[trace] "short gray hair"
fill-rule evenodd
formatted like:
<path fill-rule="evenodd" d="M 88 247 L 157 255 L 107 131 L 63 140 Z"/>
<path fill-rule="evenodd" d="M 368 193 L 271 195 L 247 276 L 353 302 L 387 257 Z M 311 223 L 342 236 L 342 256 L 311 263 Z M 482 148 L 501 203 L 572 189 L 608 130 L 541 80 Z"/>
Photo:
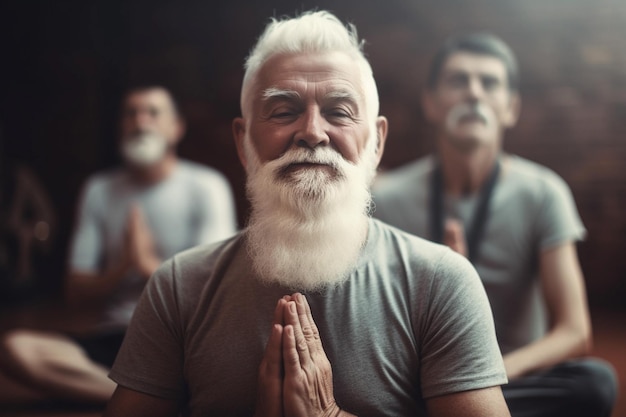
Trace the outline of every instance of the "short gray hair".
<path fill-rule="evenodd" d="M 379 104 L 378 95 L 372 69 L 363 52 L 363 46 L 364 42 L 358 39 L 356 27 L 352 24 L 344 24 L 334 15 L 327 11 L 307 11 L 295 17 L 272 18 L 245 61 L 245 71 L 242 89 L 242 101 L 248 83 L 271 56 L 278 54 L 319 53 L 340 51 L 354 57 L 362 72 L 367 105 L 372 117 L 378 116 Z"/>
<path fill-rule="evenodd" d="M 479 55 L 491 56 L 500 60 L 505 66 L 507 73 L 509 90 L 514 91 L 518 91 L 520 82 L 520 77 L 518 64 L 515 55 L 509 46 L 500 38 L 490 33 L 484 32 L 476 32 L 452 37 L 447 40 L 436 53 L 431 63 L 428 75 L 427 84 L 428 88 L 432 90 L 436 88 L 442 70 L 449 57 L 453 54 L 459 52 L 467 52 Z"/>

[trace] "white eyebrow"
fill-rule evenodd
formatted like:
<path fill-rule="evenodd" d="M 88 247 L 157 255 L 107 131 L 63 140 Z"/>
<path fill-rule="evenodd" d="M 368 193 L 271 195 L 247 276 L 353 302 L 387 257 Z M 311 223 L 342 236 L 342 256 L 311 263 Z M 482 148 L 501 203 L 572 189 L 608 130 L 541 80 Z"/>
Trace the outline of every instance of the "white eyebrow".
<path fill-rule="evenodd" d="M 352 102 L 357 102 L 357 97 L 352 92 L 343 90 L 334 90 L 336 91 L 331 91 L 324 95 L 324 98 L 328 99 L 337 100 L 341 100 L 345 99 Z"/>
<path fill-rule="evenodd" d="M 297 91 L 281 89 L 273 87 L 270 87 L 262 91 L 262 96 L 264 100 L 269 100 L 275 98 L 300 98 L 300 95 Z M 343 90 L 334 90 L 336 91 L 331 91 L 324 95 L 324 99 L 337 100 L 341 100 L 345 99 L 353 102 L 357 102 L 357 98 L 354 93 L 349 91 Z"/>
<path fill-rule="evenodd" d="M 300 98 L 300 94 L 293 90 L 287 90 L 271 87 L 266 89 L 262 91 L 262 96 L 264 100 L 268 100 L 276 98 L 289 98 L 293 99 L 296 98 Z"/>

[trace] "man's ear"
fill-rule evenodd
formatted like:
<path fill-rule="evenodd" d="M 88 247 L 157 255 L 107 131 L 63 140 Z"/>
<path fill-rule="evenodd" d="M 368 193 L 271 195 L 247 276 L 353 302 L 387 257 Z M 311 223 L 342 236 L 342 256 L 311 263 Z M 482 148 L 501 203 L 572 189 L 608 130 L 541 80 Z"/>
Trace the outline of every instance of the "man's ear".
<path fill-rule="evenodd" d="M 174 143 L 177 144 L 182 140 L 185 135 L 187 126 L 185 121 L 182 117 L 178 117 L 175 122 Z"/>
<path fill-rule="evenodd" d="M 508 110 L 505 118 L 502 123 L 503 127 L 508 128 L 514 127 L 519 119 L 519 116 L 521 112 L 521 99 L 518 92 L 511 91 L 510 96 L 510 101 Z"/>
<path fill-rule="evenodd" d="M 233 119 L 232 126 L 232 130 L 239 159 L 245 169 L 247 166 L 247 160 L 245 154 L 244 147 L 244 143 L 246 131 L 246 125 L 245 121 L 242 117 L 238 117 Z"/>
<path fill-rule="evenodd" d="M 376 165 L 377 167 L 382 158 L 388 132 L 388 121 L 386 117 L 382 116 L 378 116 L 376 122 L 376 138 L 377 142 L 376 147 Z"/>

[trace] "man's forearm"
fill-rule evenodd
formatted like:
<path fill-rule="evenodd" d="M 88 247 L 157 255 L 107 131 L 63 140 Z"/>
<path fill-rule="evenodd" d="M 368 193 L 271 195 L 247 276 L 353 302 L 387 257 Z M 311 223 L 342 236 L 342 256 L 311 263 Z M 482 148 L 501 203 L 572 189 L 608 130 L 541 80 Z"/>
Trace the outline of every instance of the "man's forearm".
<path fill-rule="evenodd" d="M 553 366 L 568 359 L 580 356 L 588 353 L 590 344 L 590 341 L 588 336 L 578 331 L 565 329 L 554 329 L 543 338 L 503 356 L 508 378 L 513 379 L 536 370 Z"/>
<path fill-rule="evenodd" d="M 129 261 L 124 261 L 100 274 L 74 271 L 71 271 L 66 278 L 65 293 L 66 301 L 71 304 L 76 304 L 100 301 L 112 294 L 119 284 L 125 277 L 131 267 Z"/>

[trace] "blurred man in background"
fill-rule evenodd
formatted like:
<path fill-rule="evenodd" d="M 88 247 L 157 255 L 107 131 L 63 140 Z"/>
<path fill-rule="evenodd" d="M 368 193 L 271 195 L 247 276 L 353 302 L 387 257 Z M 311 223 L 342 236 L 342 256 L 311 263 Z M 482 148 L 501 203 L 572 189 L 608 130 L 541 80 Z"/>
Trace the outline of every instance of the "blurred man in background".
<path fill-rule="evenodd" d="M 410 233 L 443 243 L 467 257 L 475 265 L 486 289 L 493 310 L 499 342 L 510 383 L 502 388 L 512 416 L 609 416 L 615 399 L 616 383 L 614 372 L 608 364 L 591 358 L 580 358 L 590 353 L 592 336 L 584 284 L 575 244 L 586 235 L 569 188 L 553 171 L 529 161 L 503 152 L 502 143 L 505 130 L 516 125 L 520 108 L 518 67 L 514 55 L 507 45 L 492 35 L 479 33 L 450 39 L 434 57 L 423 99 L 425 116 L 437 129 L 436 153 L 380 177 L 374 188 L 375 216 Z"/>
<path fill-rule="evenodd" d="M 6 373 L 15 382 L 1 387 L 3 397 L 19 392 L 19 398 L 60 399 L 84 402 L 105 403 L 111 395 L 115 386 L 106 375 L 114 359 L 139 296 L 147 280 L 162 261 L 178 252 L 196 245 L 223 240 L 237 232 L 236 217 L 233 195 L 227 179 L 216 170 L 177 158 L 176 147 L 184 135 L 185 125 L 171 93 L 158 85 L 131 89 L 124 98 L 121 116 L 119 148 L 124 161 L 123 166 L 94 176 L 88 180 L 82 192 L 74 234 L 71 245 L 65 290 L 67 301 L 73 305 L 101 305 L 103 314 L 93 329 L 76 337 L 55 333 L 20 329 L 8 333 L 3 340 L 3 362 Z"/>

